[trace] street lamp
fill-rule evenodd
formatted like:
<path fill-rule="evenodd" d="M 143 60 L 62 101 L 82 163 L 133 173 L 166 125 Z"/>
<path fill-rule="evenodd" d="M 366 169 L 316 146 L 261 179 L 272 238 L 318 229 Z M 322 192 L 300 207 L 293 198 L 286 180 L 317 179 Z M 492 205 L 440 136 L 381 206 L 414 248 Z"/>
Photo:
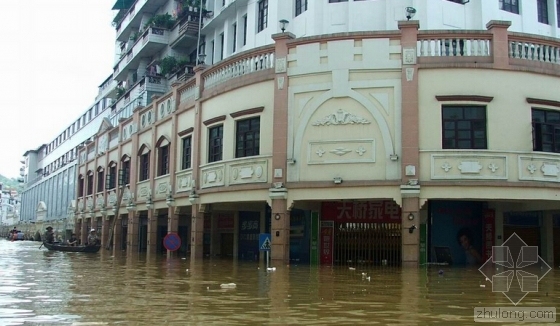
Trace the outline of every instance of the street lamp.
<path fill-rule="evenodd" d="M 283 19 L 279 21 L 280 25 L 280 30 L 281 28 L 282 33 L 284 33 L 286 28 L 289 23 L 289 21 L 285 19 Z"/>

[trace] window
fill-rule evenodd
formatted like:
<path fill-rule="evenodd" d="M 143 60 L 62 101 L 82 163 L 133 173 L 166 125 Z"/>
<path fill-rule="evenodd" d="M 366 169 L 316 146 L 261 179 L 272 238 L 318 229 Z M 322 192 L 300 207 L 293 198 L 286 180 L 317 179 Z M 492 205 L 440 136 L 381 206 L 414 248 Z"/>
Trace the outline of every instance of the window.
<path fill-rule="evenodd" d="M 181 166 L 182 170 L 191 168 L 192 150 L 192 138 L 193 137 L 189 136 L 182 139 L 182 161 Z"/>
<path fill-rule="evenodd" d="M 486 106 L 442 106 L 443 144 L 443 149 L 487 149 L 486 130 Z"/>
<path fill-rule="evenodd" d="M 139 165 L 140 163 L 139 170 L 139 181 L 143 181 L 148 179 L 149 177 L 149 170 L 150 164 L 149 162 L 150 158 L 150 154 L 151 153 L 147 152 L 145 153 L 140 155 L 140 160 Z"/>
<path fill-rule="evenodd" d="M 87 177 L 87 195 L 91 195 L 93 194 L 94 178 L 93 172 L 90 171 Z"/>
<path fill-rule="evenodd" d="M 237 23 L 234 23 L 232 27 L 233 36 L 232 49 L 232 53 L 235 53 L 236 49 L 237 33 Z"/>
<path fill-rule="evenodd" d="M 533 137 L 533 150 L 538 151 L 560 153 L 560 111 L 537 109 L 532 109 Z"/>
<path fill-rule="evenodd" d="M 169 173 L 169 144 L 165 144 L 167 145 L 161 146 L 158 149 L 158 176 L 160 176 L 165 175 Z"/>
<path fill-rule="evenodd" d="M 545 24 L 549 24 L 548 13 L 548 3 L 547 5 L 548 0 L 537 0 L 537 2 L 538 22 Z"/>
<path fill-rule="evenodd" d="M 82 176 L 80 176 L 78 180 L 78 197 L 83 197 L 84 195 L 84 177 Z"/>
<path fill-rule="evenodd" d="M 208 161 L 209 163 L 223 160 L 222 159 L 223 135 L 223 124 L 209 129 L 209 150 Z"/>
<path fill-rule="evenodd" d="M 517 14 L 519 14 L 519 9 L 518 0 L 499 0 L 500 9 L 506 11 Z"/>
<path fill-rule="evenodd" d="M 224 43 L 225 38 L 224 37 L 224 33 L 221 33 L 220 36 L 220 61 L 224 59 L 224 54 L 225 50 Z"/>
<path fill-rule="evenodd" d="M 97 192 L 102 192 L 104 189 L 104 170 L 103 168 L 99 168 L 97 172 Z"/>
<path fill-rule="evenodd" d="M 212 50 L 211 48 L 212 59 L 211 64 L 214 64 L 214 60 L 215 48 L 215 42 L 214 39 L 211 43 L 211 46 Z"/>
<path fill-rule="evenodd" d="M 236 158 L 252 156 L 259 155 L 260 133 L 260 117 L 259 117 L 237 121 L 236 128 Z"/>
<path fill-rule="evenodd" d="M 243 45 L 244 47 L 247 43 L 247 15 L 243 16 Z"/>
<path fill-rule="evenodd" d="M 267 27 L 268 11 L 268 0 L 260 0 L 258 4 L 258 17 L 257 32 L 259 32 L 263 30 Z"/>
<path fill-rule="evenodd" d="M 557 17 L 558 27 L 560 27 L 560 0 L 556 0 L 556 9 Z"/>
<path fill-rule="evenodd" d="M 125 185 L 130 183 L 130 160 L 122 162 L 122 179 L 124 180 L 118 180 L 121 181 L 124 183 L 121 185 Z"/>
<path fill-rule="evenodd" d="M 109 173 L 107 177 L 106 183 L 107 189 L 112 189 L 116 188 L 117 173 L 117 169 L 116 165 L 112 165 L 109 169 Z"/>
<path fill-rule="evenodd" d="M 348 0 L 329 0 L 329 3 L 335 3 L 344 2 L 348 2 Z"/>
<path fill-rule="evenodd" d="M 307 10 L 308 4 L 308 0 L 296 0 L 295 3 L 295 16 L 297 16 L 301 14 Z"/>

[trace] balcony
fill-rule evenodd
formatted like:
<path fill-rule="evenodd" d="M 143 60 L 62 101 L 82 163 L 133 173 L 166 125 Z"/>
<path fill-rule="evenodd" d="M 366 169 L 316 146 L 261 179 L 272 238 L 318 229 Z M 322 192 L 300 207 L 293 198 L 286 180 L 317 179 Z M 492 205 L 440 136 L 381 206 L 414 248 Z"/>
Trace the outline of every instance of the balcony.
<path fill-rule="evenodd" d="M 113 126 L 117 126 L 120 119 L 128 119 L 132 114 L 134 109 L 140 106 L 145 106 L 151 103 L 151 98 L 150 94 L 164 94 L 167 90 L 167 80 L 161 76 L 148 75 L 143 77 L 128 90 L 126 91 L 124 95 L 118 99 L 112 108 L 112 112 L 109 118 Z"/>
<path fill-rule="evenodd" d="M 199 21 L 200 15 L 197 8 L 193 8 L 192 11 L 186 9 L 182 10 L 177 19 L 178 23 L 173 31 L 172 36 L 172 41 L 170 45 L 174 50 L 187 51 L 192 48 L 196 46 L 198 38 L 199 26 L 200 26 Z"/>
<path fill-rule="evenodd" d="M 169 41 L 169 30 L 157 27 L 151 27 L 145 30 L 133 46 L 120 60 L 118 64 L 114 69 L 113 78 L 119 81 L 127 80 L 129 70 L 137 69 L 142 58 L 148 58 L 153 56 L 158 53 L 168 45 Z"/>
<path fill-rule="evenodd" d="M 142 26 L 140 26 L 142 20 L 143 14 L 153 14 L 160 8 L 165 5 L 169 1 L 165 0 L 138 0 L 132 5 L 128 11 L 117 25 L 117 40 L 122 42 L 126 42 L 129 38 L 132 33 L 139 30 Z"/>
<path fill-rule="evenodd" d="M 207 27 L 211 28 L 215 28 L 224 24 L 225 21 L 230 17 L 234 16 L 236 11 L 240 8 L 245 8 L 248 4 L 249 0 L 227 0 L 225 6 L 221 6 L 217 1 L 216 4 L 216 10 L 213 15 L 211 19 L 205 21 L 203 28 L 203 31 Z M 209 8 L 210 11 L 214 8 Z"/>

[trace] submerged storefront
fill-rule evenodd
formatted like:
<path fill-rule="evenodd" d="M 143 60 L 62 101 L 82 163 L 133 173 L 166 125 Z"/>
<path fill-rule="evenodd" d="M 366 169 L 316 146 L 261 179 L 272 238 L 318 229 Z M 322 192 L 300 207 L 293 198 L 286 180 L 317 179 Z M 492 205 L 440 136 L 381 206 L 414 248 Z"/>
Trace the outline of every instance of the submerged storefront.
<path fill-rule="evenodd" d="M 390 200 L 381 201 L 347 201 L 323 202 L 321 208 L 320 251 L 320 262 L 324 265 L 346 265 L 350 266 L 361 265 L 388 265 L 397 266 L 401 264 L 402 235 L 401 224 L 401 209 L 396 203 Z"/>

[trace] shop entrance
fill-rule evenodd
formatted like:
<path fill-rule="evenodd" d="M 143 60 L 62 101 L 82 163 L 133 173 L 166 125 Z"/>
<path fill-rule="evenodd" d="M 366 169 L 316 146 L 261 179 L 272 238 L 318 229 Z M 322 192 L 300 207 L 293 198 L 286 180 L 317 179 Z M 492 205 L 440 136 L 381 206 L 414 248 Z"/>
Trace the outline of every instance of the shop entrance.
<path fill-rule="evenodd" d="M 322 206 L 320 240 L 321 264 L 328 264 L 354 266 L 370 266 L 381 265 L 400 266 L 401 262 L 402 239 L 401 220 L 401 211 L 399 206 L 391 200 L 383 201 L 353 202 L 324 202 Z"/>
<path fill-rule="evenodd" d="M 401 262 L 401 223 L 336 223 L 334 230 L 334 262 L 338 265 L 384 265 L 399 266 Z"/>
<path fill-rule="evenodd" d="M 234 239 L 234 234 L 232 233 L 222 233 L 221 236 L 221 247 L 220 249 L 221 257 L 229 257 L 229 258 L 233 257 Z"/>

